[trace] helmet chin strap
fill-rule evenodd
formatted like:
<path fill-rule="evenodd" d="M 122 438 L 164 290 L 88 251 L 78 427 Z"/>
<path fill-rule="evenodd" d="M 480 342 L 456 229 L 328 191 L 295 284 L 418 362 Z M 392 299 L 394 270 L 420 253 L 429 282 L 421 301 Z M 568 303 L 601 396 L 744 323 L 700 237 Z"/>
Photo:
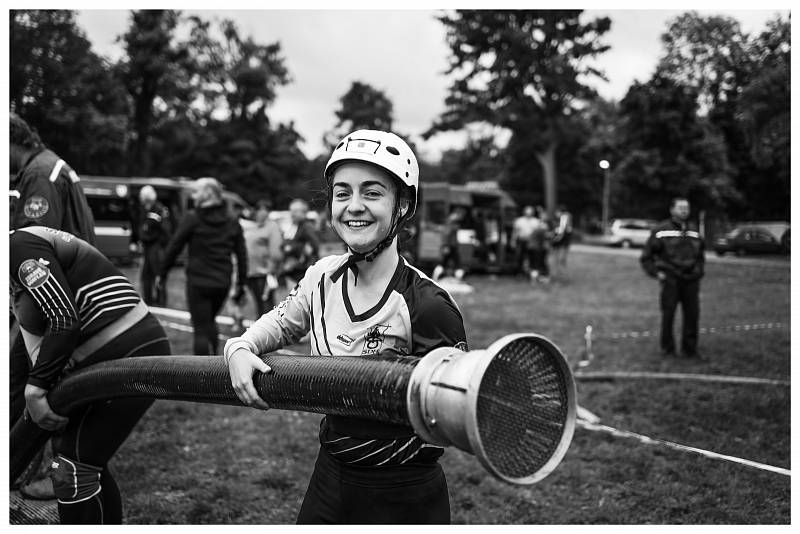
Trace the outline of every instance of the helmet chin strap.
<path fill-rule="evenodd" d="M 357 263 L 362 261 L 373 262 L 380 253 L 390 246 L 397 234 L 400 224 L 406 215 L 395 216 L 399 211 L 399 206 L 395 213 L 393 224 L 387 236 L 382 240 L 371 250 L 365 253 L 361 253 L 354 251 L 348 244 L 348 249 L 351 253 L 344 264 L 337 269 L 331 276 L 331 281 L 336 282 L 349 268 L 353 271 L 354 277 L 354 285 L 357 285 L 359 271 Z"/>

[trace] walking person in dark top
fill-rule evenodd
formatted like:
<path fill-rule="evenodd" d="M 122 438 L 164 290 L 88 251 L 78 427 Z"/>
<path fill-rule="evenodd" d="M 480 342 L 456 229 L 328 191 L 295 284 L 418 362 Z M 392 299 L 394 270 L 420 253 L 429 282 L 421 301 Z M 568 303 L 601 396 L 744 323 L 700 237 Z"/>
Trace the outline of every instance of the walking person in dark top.
<path fill-rule="evenodd" d="M 682 355 L 687 358 L 704 359 L 698 351 L 699 297 L 700 281 L 704 274 L 705 255 L 704 242 L 695 225 L 689 221 L 690 205 L 686 198 L 676 197 L 670 204 L 671 218 L 658 225 L 652 232 L 641 254 L 640 262 L 646 273 L 652 277 L 657 278 L 660 284 L 660 303 L 661 315 L 660 348 L 663 357 L 676 357 L 675 342 L 673 334 L 673 325 L 677 304 L 681 305 L 683 316 L 681 347 Z"/>
<path fill-rule="evenodd" d="M 218 332 L 215 319 L 226 301 L 230 289 L 233 270 L 232 254 L 236 256 L 237 267 L 235 300 L 242 299 L 247 276 L 247 254 L 242 229 L 237 217 L 229 212 L 222 196 L 222 185 L 215 178 L 200 178 L 194 182 L 192 197 L 196 208 L 184 216 L 167 247 L 157 283 L 164 289 L 164 285 L 170 269 L 184 246 L 188 244 L 188 257 L 186 269 L 186 294 L 194 332 L 194 352 L 199 355 L 218 354 Z"/>

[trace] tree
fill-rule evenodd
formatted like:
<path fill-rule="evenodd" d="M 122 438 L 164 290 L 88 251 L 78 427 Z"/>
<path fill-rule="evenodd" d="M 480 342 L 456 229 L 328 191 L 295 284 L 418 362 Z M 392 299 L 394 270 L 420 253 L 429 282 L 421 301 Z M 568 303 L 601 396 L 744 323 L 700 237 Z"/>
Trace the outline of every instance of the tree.
<path fill-rule="evenodd" d="M 74 12 L 63 10 L 12 10 L 10 20 L 10 107 L 39 132 L 44 142 L 69 162 L 80 173 L 114 173 L 120 171 L 120 164 L 124 159 L 127 137 L 127 104 L 124 92 L 112 73 L 110 65 L 91 50 L 91 44 L 77 25 Z"/>
<path fill-rule="evenodd" d="M 693 11 L 675 18 L 662 38 L 667 50 L 658 67 L 658 73 L 679 85 L 691 88 L 697 92 L 700 111 L 723 136 L 730 165 L 728 172 L 736 187 L 742 192 L 741 201 L 728 203 L 728 212 L 736 218 L 788 216 L 788 150 L 782 151 L 785 157 L 775 160 L 759 150 L 760 140 L 768 139 L 760 134 L 770 131 L 788 147 L 790 24 L 777 18 L 769 24 L 767 31 L 754 40 L 740 30 L 739 24 L 732 18 L 719 16 L 701 17 Z M 766 114 L 778 120 L 766 119 L 763 111 L 768 108 L 772 110 Z M 760 128 L 769 123 L 766 130 Z"/>
<path fill-rule="evenodd" d="M 151 170 L 151 162 L 148 152 L 148 142 L 157 113 L 154 107 L 158 98 L 162 103 L 161 112 L 168 113 L 169 102 L 174 100 L 186 102 L 191 100 L 189 93 L 190 74 L 193 70 L 186 45 L 174 42 L 174 34 L 180 19 L 180 13 L 172 10 L 141 10 L 132 12 L 132 22 L 130 28 L 121 38 L 127 56 L 119 65 L 127 89 L 133 100 L 133 133 L 131 153 L 133 174 L 148 175 Z"/>
<path fill-rule="evenodd" d="M 739 197 L 731 181 L 725 142 L 718 129 L 697 113 L 697 93 L 695 89 L 678 85 L 672 80 L 657 73 L 645 84 L 635 83 L 621 102 L 620 146 L 625 148 L 615 172 L 615 181 L 620 187 L 614 199 L 621 205 L 637 205 L 643 214 L 661 213 L 672 196 L 687 196 L 696 209 L 722 208 Z"/>
<path fill-rule="evenodd" d="M 746 218 L 781 218 L 786 220 L 790 218 L 791 101 L 790 54 L 790 39 L 791 31 L 789 22 L 778 17 L 768 22 L 767 29 L 752 41 L 749 52 L 756 61 L 758 66 L 751 75 L 748 83 L 743 87 L 738 103 L 737 119 L 746 135 L 750 157 L 759 173 L 755 176 L 742 177 L 739 185 L 749 202 L 741 215 Z"/>
<path fill-rule="evenodd" d="M 584 83 L 593 76 L 603 76 L 586 61 L 609 49 L 598 40 L 611 27 L 609 18 L 598 18 L 584 25 L 580 20 L 581 10 L 481 11 L 461 11 L 438 18 L 447 27 L 447 41 L 451 51 L 450 67 L 447 72 L 456 76 L 446 99 L 446 110 L 426 134 L 426 138 L 440 131 L 460 129 L 472 122 L 483 122 L 508 128 L 512 135 L 509 146 L 520 148 L 511 158 L 511 165 L 517 173 L 531 174 L 531 167 L 518 158 L 533 154 L 542 172 L 545 203 L 550 213 L 555 209 L 557 177 L 556 155 L 559 144 L 569 136 L 574 127 L 572 115 L 596 95 L 596 91 Z"/>
<path fill-rule="evenodd" d="M 335 113 L 338 120 L 333 129 L 325 134 L 323 138 L 324 143 L 331 149 L 335 146 L 344 135 L 359 129 L 371 129 L 387 131 L 391 131 L 393 126 L 393 104 L 384 92 L 373 87 L 369 84 L 354 80 L 348 90 L 340 99 L 340 107 Z"/>
<path fill-rule="evenodd" d="M 700 111 L 706 113 L 720 112 L 726 104 L 734 105 L 750 69 L 750 58 L 746 50 L 748 38 L 743 34 L 737 21 L 731 17 L 721 16 L 700 17 L 696 12 L 689 12 L 676 17 L 671 23 L 667 32 L 661 35 L 661 40 L 665 47 L 665 54 L 660 60 L 656 70 L 663 76 L 671 80 L 678 85 L 692 88 L 697 93 Z"/>

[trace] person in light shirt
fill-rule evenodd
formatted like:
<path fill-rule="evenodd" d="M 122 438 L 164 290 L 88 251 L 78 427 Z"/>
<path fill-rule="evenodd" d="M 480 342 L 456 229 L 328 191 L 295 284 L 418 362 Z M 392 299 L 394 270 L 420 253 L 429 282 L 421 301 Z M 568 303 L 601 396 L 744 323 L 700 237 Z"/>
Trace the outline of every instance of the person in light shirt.
<path fill-rule="evenodd" d="M 344 137 L 334 150 L 324 172 L 332 226 L 350 250 L 346 254 L 326 256 L 313 264 L 282 303 L 254 323 L 241 337 L 228 339 L 224 352 L 234 389 L 241 402 L 260 409 L 269 409 L 253 385 L 253 373 L 272 371 L 259 356 L 293 343 L 308 334 L 312 355 L 367 357 L 387 352 L 420 358 L 435 348 L 447 346 L 468 349 L 462 315 L 449 293 L 405 260 L 398 252 L 397 233 L 415 213 L 419 183 L 419 167 L 412 149 L 394 133 L 372 130 L 358 130 Z M 379 523 L 429 524 L 450 522 L 450 506 L 446 479 L 438 460 L 445 450 L 420 440 L 411 427 L 327 414 L 322 421 L 319 434 L 320 448 L 312 476 L 297 518 L 297 523 L 334 523 L 338 524 Z"/>

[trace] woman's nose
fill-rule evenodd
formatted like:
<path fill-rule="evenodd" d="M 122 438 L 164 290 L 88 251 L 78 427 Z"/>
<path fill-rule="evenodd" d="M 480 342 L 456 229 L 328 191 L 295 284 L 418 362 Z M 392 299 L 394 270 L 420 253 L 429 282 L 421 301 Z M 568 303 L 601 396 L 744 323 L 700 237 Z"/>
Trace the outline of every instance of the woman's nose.
<path fill-rule="evenodd" d="M 363 200 L 360 195 L 354 193 L 351 197 L 347 207 L 347 210 L 351 212 L 359 212 L 364 210 Z"/>

